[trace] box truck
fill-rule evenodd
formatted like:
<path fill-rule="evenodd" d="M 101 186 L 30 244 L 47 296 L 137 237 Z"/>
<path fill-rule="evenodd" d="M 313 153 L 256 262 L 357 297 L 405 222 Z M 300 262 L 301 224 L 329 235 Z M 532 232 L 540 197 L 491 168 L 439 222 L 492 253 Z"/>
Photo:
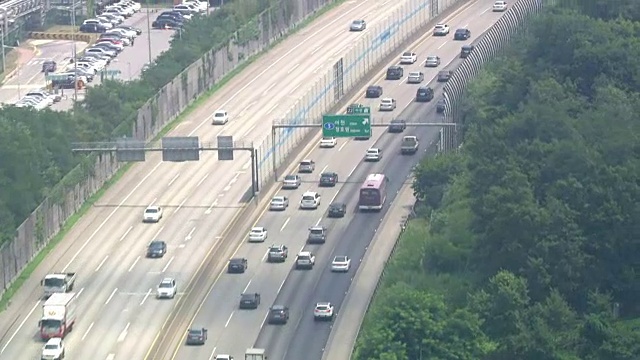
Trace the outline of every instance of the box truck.
<path fill-rule="evenodd" d="M 72 330 L 76 317 L 76 293 L 55 293 L 50 296 L 43 305 L 43 311 L 41 320 L 39 321 L 39 325 L 41 338 L 45 341 L 55 337 L 62 338 Z"/>

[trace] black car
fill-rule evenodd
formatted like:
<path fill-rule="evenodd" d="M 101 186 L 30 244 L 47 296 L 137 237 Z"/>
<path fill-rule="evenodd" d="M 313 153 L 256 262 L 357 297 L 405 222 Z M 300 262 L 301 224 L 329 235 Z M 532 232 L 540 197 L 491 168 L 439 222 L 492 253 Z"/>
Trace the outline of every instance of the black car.
<path fill-rule="evenodd" d="M 170 28 L 181 28 L 183 25 L 183 23 L 167 18 L 160 18 L 158 19 L 152 23 L 152 28 L 157 29 L 163 29 L 167 27 Z"/>
<path fill-rule="evenodd" d="M 188 332 L 186 342 L 187 345 L 204 345 L 207 339 L 207 333 L 208 333 L 207 329 L 203 328 L 199 329 L 189 329 Z"/>
<path fill-rule="evenodd" d="M 245 258 L 234 258 L 230 260 L 228 264 L 228 268 L 227 272 L 230 273 L 243 273 L 247 270 L 248 266 L 248 260 Z"/>
<path fill-rule="evenodd" d="M 239 305 L 240 310 L 241 309 L 257 309 L 260 303 L 260 294 L 258 293 L 253 293 L 249 294 L 242 294 L 241 297 Z"/>
<path fill-rule="evenodd" d="M 469 29 L 463 28 L 461 29 L 457 29 L 454 34 L 454 40 L 466 40 L 470 38 L 471 37 L 471 33 Z"/>
<path fill-rule="evenodd" d="M 270 309 L 267 321 L 270 324 L 286 324 L 289 318 L 289 308 L 285 306 L 279 305 L 273 305 Z"/>
<path fill-rule="evenodd" d="M 434 97 L 434 93 L 433 89 L 427 86 L 423 86 L 418 89 L 416 93 L 416 101 L 419 102 L 427 102 L 431 101 Z"/>
<path fill-rule="evenodd" d="M 51 86 L 55 89 L 74 89 L 76 85 L 76 75 L 73 73 L 60 74 L 59 76 L 57 73 L 55 78 L 51 80 Z"/>
<path fill-rule="evenodd" d="M 55 72 L 57 68 L 57 63 L 53 60 L 47 60 L 43 62 L 41 72 L 42 72 L 46 74 L 51 72 Z"/>
<path fill-rule="evenodd" d="M 474 45 L 465 45 L 461 47 L 460 58 L 464 58 L 468 57 L 471 52 L 473 51 L 474 47 Z"/>
<path fill-rule="evenodd" d="M 396 119 L 391 121 L 388 128 L 388 132 L 393 133 L 399 133 L 403 132 L 406 128 L 406 121 L 404 120 Z"/>
<path fill-rule="evenodd" d="M 383 90 L 381 86 L 377 85 L 372 85 L 367 88 L 365 96 L 367 98 L 377 98 L 383 95 Z"/>
<path fill-rule="evenodd" d="M 445 99 L 440 99 L 436 104 L 436 109 L 437 113 L 444 113 L 446 107 L 446 103 Z"/>
<path fill-rule="evenodd" d="M 324 187 L 331 187 L 335 186 L 338 182 L 338 174 L 333 172 L 326 172 L 321 174 L 319 182 L 319 186 Z"/>
<path fill-rule="evenodd" d="M 346 204 L 344 203 L 335 202 L 335 203 L 330 204 L 328 212 L 328 217 L 333 218 L 340 218 L 345 216 L 346 212 Z"/>
<path fill-rule="evenodd" d="M 115 28 L 119 28 L 131 31 L 135 31 L 137 36 L 142 34 L 142 30 L 138 28 L 132 27 L 134 26 L 124 25 L 120 25 Z"/>
<path fill-rule="evenodd" d="M 155 240 L 148 244 L 148 246 L 146 256 L 149 258 L 159 258 L 163 257 L 166 253 L 167 249 L 167 246 L 165 242 L 161 240 Z"/>
<path fill-rule="evenodd" d="M 453 72 L 449 70 L 442 70 L 444 71 L 440 71 L 437 76 L 437 81 L 440 82 L 447 82 L 451 77 Z"/>
<path fill-rule="evenodd" d="M 386 78 L 388 80 L 398 80 L 403 78 L 403 68 L 399 66 L 392 66 L 387 69 Z"/>
<path fill-rule="evenodd" d="M 106 27 L 103 26 L 98 24 L 84 24 L 79 27 L 79 31 L 83 33 L 102 33 L 106 31 Z"/>
<path fill-rule="evenodd" d="M 156 20 L 166 18 L 170 18 L 176 21 L 182 22 L 186 22 L 186 20 L 183 14 L 179 12 L 175 11 L 167 11 L 162 13 L 158 16 Z"/>

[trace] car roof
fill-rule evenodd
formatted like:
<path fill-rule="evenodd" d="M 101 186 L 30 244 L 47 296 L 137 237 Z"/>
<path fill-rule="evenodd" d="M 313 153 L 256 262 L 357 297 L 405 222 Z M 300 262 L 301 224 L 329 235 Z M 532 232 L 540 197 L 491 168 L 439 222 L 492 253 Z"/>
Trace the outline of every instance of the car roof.
<path fill-rule="evenodd" d="M 298 178 L 298 175 L 293 175 L 289 174 L 291 175 L 287 175 L 286 174 L 285 179 L 293 179 Z"/>
<path fill-rule="evenodd" d="M 271 310 L 277 310 L 279 311 L 284 310 L 287 308 L 283 305 L 273 305 L 271 308 Z"/>
<path fill-rule="evenodd" d="M 169 283 L 174 281 L 174 279 L 172 278 L 165 278 L 160 282 L 163 283 Z"/>
<path fill-rule="evenodd" d="M 314 161 L 309 159 L 305 159 L 300 161 L 302 162 L 300 163 L 310 163 Z"/>
<path fill-rule="evenodd" d="M 145 209 L 148 210 L 158 210 L 159 208 L 159 206 L 149 206 Z"/>
<path fill-rule="evenodd" d="M 50 338 L 45 345 L 60 345 L 58 344 L 62 343 L 62 338 L 56 337 L 52 338 Z"/>
<path fill-rule="evenodd" d="M 316 307 L 329 306 L 332 304 L 329 302 L 318 302 L 316 305 Z"/>
<path fill-rule="evenodd" d="M 337 174 L 334 172 L 330 172 L 331 171 L 327 172 L 324 172 L 320 175 L 323 176 L 334 176 Z"/>
<path fill-rule="evenodd" d="M 260 226 L 255 226 L 257 227 L 254 227 L 250 230 L 253 231 L 262 231 L 266 230 L 265 228 Z"/>
<path fill-rule="evenodd" d="M 339 207 L 346 206 L 346 204 L 341 202 L 334 202 L 330 204 L 330 207 Z"/>
<path fill-rule="evenodd" d="M 375 151 L 377 152 L 381 150 L 378 148 L 370 148 L 366 150 L 369 151 Z"/>
<path fill-rule="evenodd" d="M 380 100 L 384 102 L 386 101 L 390 102 L 394 100 L 393 98 L 383 98 Z"/>
<path fill-rule="evenodd" d="M 165 241 L 161 240 L 154 240 L 150 242 L 150 245 L 157 244 L 166 244 Z"/>
<path fill-rule="evenodd" d="M 334 261 L 346 261 L 348 257 L 343 255 L 339 255 L 341 256 L 336 256 L 334 257 Z"/>
<path fill-rule="evenodd" d="M 302 251 L 298 253 L 298 256 L 311 256 L 311 252 L 307 251 Z"/>
<path fill-rule="evenodd" d="M 286 197 L 281 195 L 277 195 L 273 197 L 272 200 L 284 200 L 285 198 Z"/>
<path fill-rule="evenodd" d="M 325 230 L 325 227 L 320 225 L 315 225 L 317 226 L 312 226 L 311 225 L 310 230 Z"/>
<path fill-rule="evenodd" d="M 257 294 L 253 293 L 244 293 L 240 296 L 243 298 L 255 298 Z"/>
<path fill-rule="evenodd" d="M 236 263 L 243 262 L 247 259 L 241 258 L 234 258 L 230 259 L 231 264 L 232 263 Z"/>
<path fill-rule="evenodd" d="M 201 334 L 203 331 L 203 329 L 199 328 L 194 328 L 187 330 L 190 332 L 188 333 L 197 334 Z"/>
<path fill-rule="evenodd" d="M 317 192 L 311 191 L 307 191 L 301 196 L 313 196 L 317 195 Z"/>

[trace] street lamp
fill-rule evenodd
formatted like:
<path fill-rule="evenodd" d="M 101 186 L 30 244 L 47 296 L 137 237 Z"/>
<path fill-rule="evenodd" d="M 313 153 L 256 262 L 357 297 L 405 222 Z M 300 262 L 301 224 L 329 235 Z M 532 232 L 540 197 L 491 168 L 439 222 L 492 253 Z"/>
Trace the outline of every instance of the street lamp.
<path fill-rule="evenodd" d="M 4 48 L 4 40 L 7 27 L 7 18 L 6 9 L 2 8 L 0 8 L 0 12 L 2 15 L 2 33 L 1 38 L 2 56 L 2 67 L 3 75 L 6 75 L 6 60 Z"/>
<path fill-rule="evenodd" d="M 76 31 L 76 4 L 75 0 L 72 0 L 71 7 L 71 12 L 72 34 L 72 56 L 74 67 L 74 95 L 73 97 L 74 103 L 77 102 L 78 94 L 78 83 L 77 78 L 78 74 L 77 69 L 77 56 L 76 37 L 75 39 Z"/>

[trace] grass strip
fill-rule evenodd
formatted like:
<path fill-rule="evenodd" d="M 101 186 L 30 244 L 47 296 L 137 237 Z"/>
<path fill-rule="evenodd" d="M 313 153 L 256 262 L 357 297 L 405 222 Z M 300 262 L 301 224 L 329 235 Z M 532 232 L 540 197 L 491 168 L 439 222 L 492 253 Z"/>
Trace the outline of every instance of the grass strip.
<path fill-rule="evenodd" d="M 4 311 L 11 302 L 11 298 L 18 292 L 21 287 L 45 258 L 66 235 L 72 228 L 106 192 L 113 185 L 124 176 L 127 171 L 135 164 L 129 163 L 121 168 L 93 195 L 65 222 L 61 229 L 21 272 L 20 274 L 7 289 L 0 299 L 0 311 Z M 210 89 L 201 94 L 195 101 L 185 108 L 182 113 L 166 125 L 162 129 L 150 142 L 155 142 L 159 140 L 172 130 L 197 108 L 212 97 L 216 92 L 230 81 L 234 77 L 258 59 L 290 36 L 294 35 L 300 30 L 305 27 L 318 18 L 341 4 L 347 0 L 337 0 L 325 6 L 293 28 L 290 32 L 274 42 L 258 53 L 251 56 L 244 62 L 239 65 L 227 74 L 217 83 Z"/>

